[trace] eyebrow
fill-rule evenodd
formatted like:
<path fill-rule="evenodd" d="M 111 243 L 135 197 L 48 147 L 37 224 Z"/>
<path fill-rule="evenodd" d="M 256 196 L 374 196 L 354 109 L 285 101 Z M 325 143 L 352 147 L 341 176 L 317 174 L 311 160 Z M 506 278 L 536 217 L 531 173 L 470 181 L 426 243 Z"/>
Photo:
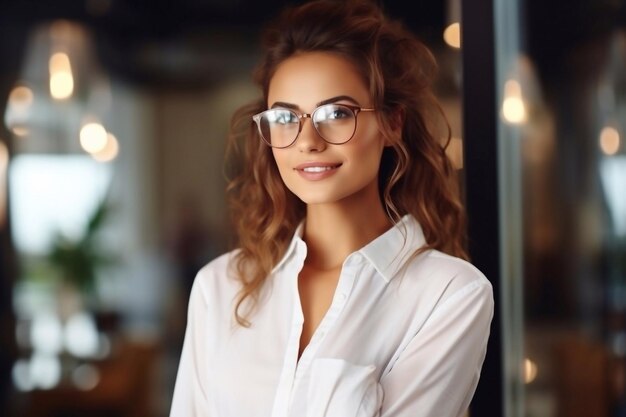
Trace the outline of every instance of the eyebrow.
<path fill-rule="evenodd" d="M 326 104 L 333 103 L 340 101 L 350 101 L 357 105 L 359 104 L 355 99 L 347 95 L 339 95 L 341 96 L 336 96 L 316 103 L 316 107 L 318 107 Z M 274 102 L 270 108 L 281 107 L 297 110 L 301 109 L 299 106 L 291 103 L 283 102 Z"/>

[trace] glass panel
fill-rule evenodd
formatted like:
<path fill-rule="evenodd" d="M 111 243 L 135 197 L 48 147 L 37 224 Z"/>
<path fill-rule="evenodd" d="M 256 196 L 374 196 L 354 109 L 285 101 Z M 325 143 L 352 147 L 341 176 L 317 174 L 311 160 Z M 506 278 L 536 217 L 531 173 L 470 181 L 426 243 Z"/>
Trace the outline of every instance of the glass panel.
<path fill-rule="evenodd" d="M 541 2 L 533 0 L 520 0 L 518 4 L 497 0 L 498 80 L 500 108 L 500 182 L 503 199 L 501 210 L 503 269 L 512 314 L 503 320 L 512 339 L 505 338 L 507 365 L 507 412 L 512 416 L 554 417 L 561 416 L 623 416 L 626 412 L 626 148 L 623 141 L 626 130 L 626 32 L 618 17 L 624 13 L 624 2 Z M 523 322 L 514 314 L 523 312 Z M 521 328 L 524 338 L 516 338 Z"/>

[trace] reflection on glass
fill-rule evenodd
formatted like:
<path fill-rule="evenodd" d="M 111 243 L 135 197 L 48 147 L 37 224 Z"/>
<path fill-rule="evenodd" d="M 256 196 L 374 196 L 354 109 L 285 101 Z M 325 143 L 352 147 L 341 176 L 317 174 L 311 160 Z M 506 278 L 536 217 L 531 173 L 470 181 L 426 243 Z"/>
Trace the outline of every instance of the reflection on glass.
<path fill-rule="evenodd" d="M 460 22 L 461 18 L 461 0 L 446 0 L 446 25 L 443 34 L 443 38 L 446 44 L 452 48 L 457 49 L 461 49 L 461 26 Z"/>
<path fill-rule="evenodd" d="M 527 384 L 532 383 L 536 378 L 538 373 L 538 369 L 536 363 L 531 360 L 532 359 L 526 358 L 524 362 L 524 382 Z"/>
<path fill-rule="evenodd" d="M 600 163 L 600 177 L 608 207 L 611 216 L 614 234 L 618 238 L 626 238 L 626 191 L 625 187 L 626 175 L 626 155 L 620 155 L 607 158 L 603 158 Z M 626 276 L 622 276 L 622 279 L 626 280 Z M 626 270 L 621 272 L 626 274 Z"/>
<path fill-rule="evenodd" d="M 8 169 L 9 157 L 8 149 L 5 143 L 0 139 L 0 229 L 3 229 L 6 221 L 7 205 L 7 189 L 6 185 L 7 181 L 7 173 Z"/>
<path fill-rule="evenodd" d="M 504 99 L 502 105 L 502 113 L 505 121 L 515 124 L 524 123 L 527 119 L 527 115 L 526 106 L 522 94 L 522 89 L 519 82 L 515 80 L 508 80 L 504 86 Z"/>
<path fill-rule="evenodd" d="M 622 31 L 606 25 L 604 35 L 591 38 L 584 28 L 598 24 L 593 15 L 578 16 L 579 37 L 549 38 L 543 33 L 555 29 L 543 13 L 529 6 L 531 13 L 523 34 L 529 45 L 528 58 L 537 72 L 537 93 L 529 100 L 527 84 L 506 83 L 505 94 L 513 98 L 508 117 L 503 103 L 503 121 L 517 125 L 523 142 L 521 175 L 516 180 L 523 185 L 523 250 L 524 348 L 524 370 L 523 415 L 537 417 L 609 417 L 622 416 L 626 411 L 626 358 L 623 347 L 626 331 L 626 163 L 621 134 L 625 127 L 626 93 L 624 89 L 626 60 Z M 539 20 L 545 24 L 540 30 Z"/>

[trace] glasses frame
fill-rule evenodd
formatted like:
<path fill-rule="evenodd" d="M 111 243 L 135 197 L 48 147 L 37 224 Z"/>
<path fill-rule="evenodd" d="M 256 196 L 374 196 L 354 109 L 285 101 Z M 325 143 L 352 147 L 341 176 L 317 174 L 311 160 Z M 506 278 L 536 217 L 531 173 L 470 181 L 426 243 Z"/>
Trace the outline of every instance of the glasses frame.
<path fill-rule="evenodd" d="M 366 108 L 351 104 L 335 103 L 327 103 L 317 107 L 310 113 L 302 113 L 292 109 L 281 107 L 272 108 L 251 116 L 256 125 L 259 134 L 263 142 L 272 148 L 283 149 L 290 147 L 296 142 L 302 130 L 303 124 L 303 119 L 310 119 L 315 130 L 320 138 L 321 138 L 327 143 L 335 145 L 339 145 L 347 143 L 353 138 L 357 128 L 358 122 L 358 114 L 361 112 L 371 112 L 375 111 L 375 108 Z M 348 139 L 342 142 L 331 142 L 324 138 L 313 121 L 313 118 L 315 114 L 319 109 L 329 105 L 342 106 L 351 111 L 355 119 L 354 130 Z M 265 113 L 274 110 L 285 110 L 291 112 L 297 116 L 299 125 L 298 132 L 292 142 L 284 146 L 278 146 L 272 145 L 270 141 L 265 138 L 261 129 L 261 118 Z"/>

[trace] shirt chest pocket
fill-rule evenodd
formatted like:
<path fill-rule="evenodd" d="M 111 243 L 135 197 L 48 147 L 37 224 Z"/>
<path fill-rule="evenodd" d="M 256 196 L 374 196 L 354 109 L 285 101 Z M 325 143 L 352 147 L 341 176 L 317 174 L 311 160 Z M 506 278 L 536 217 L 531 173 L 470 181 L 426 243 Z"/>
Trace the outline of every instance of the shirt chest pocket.
<path fill-rule="evenodd" d="M 382 387 L 378 384 L 375 373 L 376 367 L 372 365 L 368 366 L 356 365 L 340 359 L 317 358 L 311 363 L 311 372 L 307 402 L 307 417 L 374 417 L 379 415 L 383 397 Z"/>

